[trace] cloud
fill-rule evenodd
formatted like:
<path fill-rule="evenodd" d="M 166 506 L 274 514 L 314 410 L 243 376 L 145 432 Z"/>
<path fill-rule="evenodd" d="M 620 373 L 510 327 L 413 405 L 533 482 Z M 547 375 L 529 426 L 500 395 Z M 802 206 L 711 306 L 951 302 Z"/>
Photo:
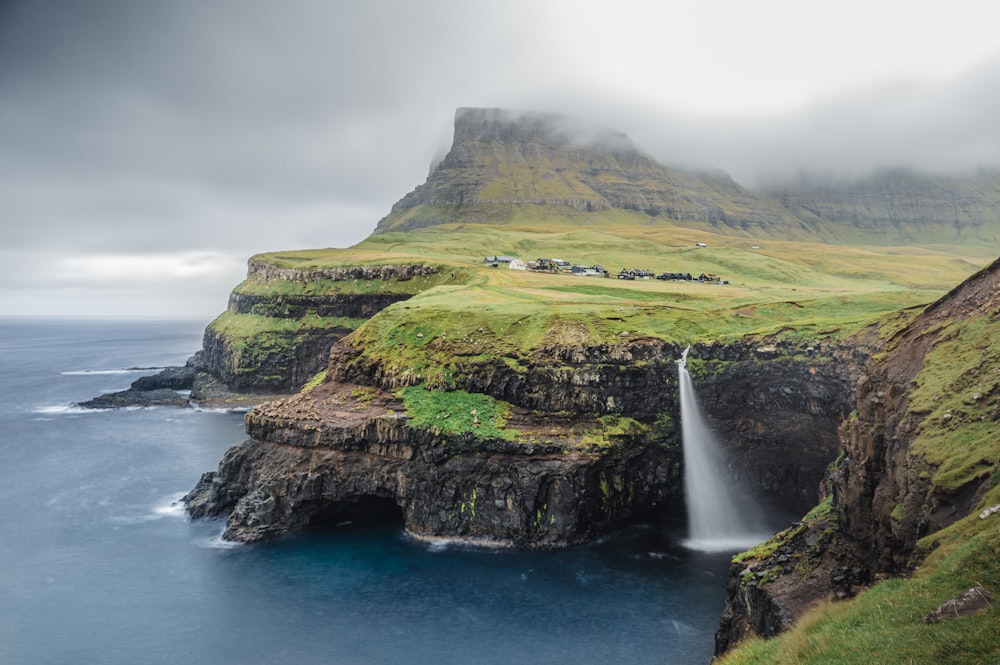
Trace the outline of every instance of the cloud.
<path fill-rule="evenodd" d="M 935 173 L 967 173 L 980 167 L 1000 167 L 1000 104 L 1000 58 L 975 68 L 958 78 L 941 81 L 899 79 L 840 91 L 799 110 L 778 115 L 750 117 L 701 115 L 694 116 L 669 109 L 659 112 L 648 107 L 619 108 L 623 124 L 635 142 L 665 164 L 701 168 L 723 168 L 739 181 L 752 186 L 793 178 L 802 171 L 846 177 L 863 177 L 878 169 L 905 167 Z"/>
<path fill-rule="evenodd" d="M 996 163 L 1000 148 L 996 130 L 1000 91 L 997 61 L 972 71 L 969 64 L 997 57 L 995 34 L 1000 4 L 958 0 L 934 15 L 902 3 L 894 15 L 851 0 L 817 10 L 807 3 L 778 0 L 767 8 L 741 2 L 667 3 L 627 0 L 611 5 L 590 0 L 475 2 L 452 0 L 350 2 L 230 0 L 139 3 L 126 0 L 15 2 L 0 3 L 0 208 L 6 252 L 38 259 L 0 267 L 0 282 L 16 290 L 49 283 L 50 275 L 76 272 L 98 294 L 123 287 L 93 271 L 113 257 L 149 257 L 164 276 L 194 256 L 241 256 L 278 249 L 350 245 L 364 238 L 395 201 L 421 183 L 450 143 L 453 112 L 463 105 L 569 113 L 623 131 L 640 147 L 664 163 L 723 168 L 748 185 L 791 174 L 801 168 L 850 172 L 899 163 L 940 170 Z M 147 298 L 162 297 L 168 282 L 147 282 Z M 5 312 L 45 299 L 37 289 Z M 241 274 L 215 294 L 218 309 Z M 53 310 L 73 300 L 52 295 Z M 78 257 L 76 264 L 55 263 L 59 257 Z"/>
<path fill-rule="evenodd" d="M 123 255 L 119 254 L 64 257 L 53 262 L 52 273 L 55 280 L 75 281 L 82 284 L 91 283 L 105 284 L 110 281 L 126 280 L 135 283 L 160 283 L 165 277 L 171 281 L 210 278 L 223 274 L 230 275 L 235 266 L 245 265 L 244 260 L 217 252 L 202 251 L 171 254 Z"/>

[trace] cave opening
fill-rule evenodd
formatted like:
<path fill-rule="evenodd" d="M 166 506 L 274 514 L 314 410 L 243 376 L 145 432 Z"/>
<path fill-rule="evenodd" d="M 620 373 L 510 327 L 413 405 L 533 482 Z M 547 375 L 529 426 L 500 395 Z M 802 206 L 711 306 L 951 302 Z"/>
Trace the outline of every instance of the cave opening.
<path fill-rule="evenodd" d="M 315 513 L 310 518 L 308 526 L 309 530 L 327 530 L 353 525 L 357 526 L 402 527 L 404 523 L 404 513 L 393 497 L 387 497 L 368 494 L 364 494 L 331 503 Z"/>

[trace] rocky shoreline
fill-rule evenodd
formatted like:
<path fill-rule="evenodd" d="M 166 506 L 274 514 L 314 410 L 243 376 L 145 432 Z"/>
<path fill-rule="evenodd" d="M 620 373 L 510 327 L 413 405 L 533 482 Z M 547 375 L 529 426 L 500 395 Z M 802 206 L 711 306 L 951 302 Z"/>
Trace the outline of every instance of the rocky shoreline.
<path fill-rule="evenodd" d="M 81 408 L 92 409 L 107 409 L 157 407 L 193 407 L 247 410 L 264 402 L 283 397 L 286 393 L 260 393 L 231 390 L 208 371 L 200 361 L 200 352 L 189 359 L 185 365 L 162 368 L 158 373 L 141 377 L 132 383 L 127 390 L 103 394 L 75 405 Z"/>

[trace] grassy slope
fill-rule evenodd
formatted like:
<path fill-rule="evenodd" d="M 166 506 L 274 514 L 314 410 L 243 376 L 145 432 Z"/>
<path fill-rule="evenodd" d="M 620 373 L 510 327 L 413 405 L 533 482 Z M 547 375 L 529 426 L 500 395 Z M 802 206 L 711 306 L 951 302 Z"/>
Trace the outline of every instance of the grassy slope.
<path fill-rule="evenodd" d="M 910 451 L 932 463 L 936 470 L 931 481 L 937 486 L 952 489 L 974 480 L 986 480 L 988 488 L 970 515 L 943 530 L 928 535 L 918 544 L 928 555 L 912 578 L 886 580 L 849 602 L 826 603 L 813 610 L 789 633 L 769 641 L 751 640 L 720 661 L 720 665 L 825 663 L 898 663 L 935 665 L 947 663 L 994 665 L 1000 661 L 1000 605 L 995 604 L 983 613 L 936 624 L 924 624 L 923 617 L 940 604 L 978 583 L 995 595 L 1000 588 L 1000 566 L 995 555 L 1000 551 L 1000 513 L 981 521 L 977 516 L 984 508 L 1000 503 L 1000 426 L 992 417 L 988 397 L 1000 390 L 1000 341 L 993 322 L 975 320 L 957 324 L 927 357 L 923 370 L 916 376 L 909 409 L 926 415 Z"/>
<path fill-rule="evenodd" d="M 576 217 L 537 219 L 539 211 L 527 206 L 505 225 L 441 225 L 413 232 L 376 235 L 352 248 L 273 253 L 256 257 L 283 267 L 313 268 L 364 263 L 430 263 L 443 267 L 441 275 L 408 286 L 418 297 L 385 311 L 358 331 L 372 351 L 405 342 L 416 353 L 433 338 L 450 331 L 454 339 L 487 325 L 501 341 L 485 353 L 532 349 L 556 321 L 579 320 L 588 333 L 581 342 L 607 342 L 624 333 L 652 336 L 680 343 L 778 332 L 803 336 L 848 334 L 880 314 L 931 301 L 993 258 L 996 248 L 902 247 L 839 246 L 733 238 L 690 229 L 645 225 L 643 216 L 616 210 Z M 533 273 L 483 267 L 481 257 L 496 254 L 514 255 L 526 260 L 554 256 L 582 264 L 600 263 L 614 274 L 622 267 L 643 268 L 658 272 L 716 273 L 731 283 L 726 285 L 640 280 L 634 281 Z M 349 287 L 360 291 L 380 288 L 366 284 Z M 515 334 L 511 327 L 515 319 L 522 328 Z M 411 336 L 394 329 L 408 327 Z"/>
<path fill-rule="evenodd" d="M 924 624 L 923 617 L 937 606 L 977 583 L 994 592 L 1000 587 L 1000 568 L 996 561 L 996 552 L 1000 550 L 1000 531 L 995 520 L 981 520 L 972 515 L 933 536 L 940 544 L 911 578 L 886 580 L 848 602 L 825 602 L 806 615 L 792 631 L 771 640 L 752 639 L 718 661 L 718 665 L 797 665 L 811 663 L 827 665 L 888 664 L 938 665 L 951 663 L 966 665 L 994 665 L 1000 661 L 1000 605 L 994 605 L 982 613 L 935 624 Z M 1000 487 L 993 486 L 984 503 L 1000 504 Z"/>

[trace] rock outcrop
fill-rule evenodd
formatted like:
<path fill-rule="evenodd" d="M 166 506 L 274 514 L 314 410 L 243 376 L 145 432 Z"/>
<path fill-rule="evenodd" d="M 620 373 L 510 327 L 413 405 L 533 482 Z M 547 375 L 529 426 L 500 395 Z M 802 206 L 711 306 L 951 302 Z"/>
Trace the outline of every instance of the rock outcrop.
<path fill-rule="evenodd" d="M 141 377 L 132 383 L 128 389 L 100 395 L 92 399 L 76 404 L 82 408 L 99 409 L 112 409 L 134 407 L 185 407 L 192 406 L 225 409 L 246 410 L 263 402 L 283 397 L 283 393 L 268 393 L 257 390 L 251 391 L 231 390 L 208 371 L 203 362 L 203 352 L 199 351 L 182 366 L 167 367 L 154 374 Z"/>
<path fill-rule="evenodd" d="M 418 537 L 456 539 L 489 544 L 536 548 L 559 547 L 592 539 L 639 513 L 680 500 L 679 457 L 670 447 L 617 445 L 610 451 L 572 451 L 565 438 L 574 428 L 569 418 L 539 418 L 528 412 L 516 413 L 512 422 L 526 438 L 515 442 L 498 439 L 481 439 L 470 434 L 457 436 L 410 426 L 400 401 L 381 391 L 358 393 L 357 387 L 329 381 L 307 392 L 259 407 L 246 416 L 249 440 L 227 452 L 217 471 L 205 475 L 185 500 L 193 517 L 228 515 L 225 538 L 251 542 L 327 520 L 356 504 L 385 498 L 398 507 L 407 531 Z"/>
<path fill-rule="evenodd" d="M 262 405 L 247 415 L 248 440 L 226 454 L 217 471 L 207 474 L 186 499 L 193 516 L 227 516 L 226 538 L 249 541 L 267 538 L 324 520 L 354 504 L 380 497 L 397 506 L 408 531 L 422 537 L 461 538 L 530 547 L 563 546 L 591 539 L 655 508 L 682 505 L 681 459 L 677 436 L 676 346 L 636 338 L 615 348 L 551 348 L 527 367 L 471 361 L 456 371 L 451 388 L 489 396 L 510 405 L 507 426 L 517 433 L 511 440 L 441 432 L 433 427 L 415 425 L 395 391 L 409 383 L 374 363 L 361 363 L 349 339 L 335 344 L 325 382 L 288 399 Z M 724 426 L 742 406 L 737 424 L 728 430 L 735 476 L 741 476 L 757 494 L 803 509 L 816 501 L 816 486 L 835 447 L 836 424 L 843 410 L 851 410 L 848 378 L 852 373 L 846 349 L 827 343 L 809 347 L 787 344 L 695 347 L 690 363 L 705 377 L 709 396 L 705 410 L 711 420 Z M 744 403 L 746 394 L 757 394 L 761 380 L 779 387 L 771 409 Z M 636 425 L 609 437 L 600 433 L 603 422 L 633 419 Z M 819 404 L 827 400 L 836 406 L 821 414 Z M 846 354 L 838 364 L 831 354 Z M 771 426 L 779 435 L 768 437 Z"/>
<path fill-rule="evenodd" d="M 334 343 L 383 309 L 413 296 L 412 282 L 431 283 L 439 271 L 438 267 L 418 264 L 384 265 L 358 265 L 319 269 L 279 267 L 258 258 L 249 260 L 247 279 L 230 294 L 227 311 L 206 327 L 200 359 L 201 366 L 228 390 L 247 393 L 292 393 L 325 367 L 329 350 Z"/>
<path fill-rule="evenodd" d="M 189 402 L 188 395 L 194 385 L 198 371 L 193 357 L 184 366 L 165 368 L 155 374 L 141 377 L 132 383 L 127 390 L 107 393 L 78 404 L 81 408 L 108 409 L 142 406 L 187 406 Z"/>
<path fill-rule="evenodd" d="M 992 341 L 1000 304 L 1000 260 L 985 268 L 922 312 L 885 341 L 885 349 L 866 364 L 854 388 L 855 409 L 840 428 L 841 451 L 823 481 L 825 501 L 800 522 L 762 546 L 735 558 L 730 577 L 728 605 L 715 640 L 720 654 L 749 635 L 772 636 L 790 627 L 809 606 L 826 597 L 846 598 L 883 576 L 906 574 L 921 558 L 917 540 L 939 531 L 969 514 L 994 480 L 998 451 L 988 426 L 1000 418 L 1000 359 Z"/>

